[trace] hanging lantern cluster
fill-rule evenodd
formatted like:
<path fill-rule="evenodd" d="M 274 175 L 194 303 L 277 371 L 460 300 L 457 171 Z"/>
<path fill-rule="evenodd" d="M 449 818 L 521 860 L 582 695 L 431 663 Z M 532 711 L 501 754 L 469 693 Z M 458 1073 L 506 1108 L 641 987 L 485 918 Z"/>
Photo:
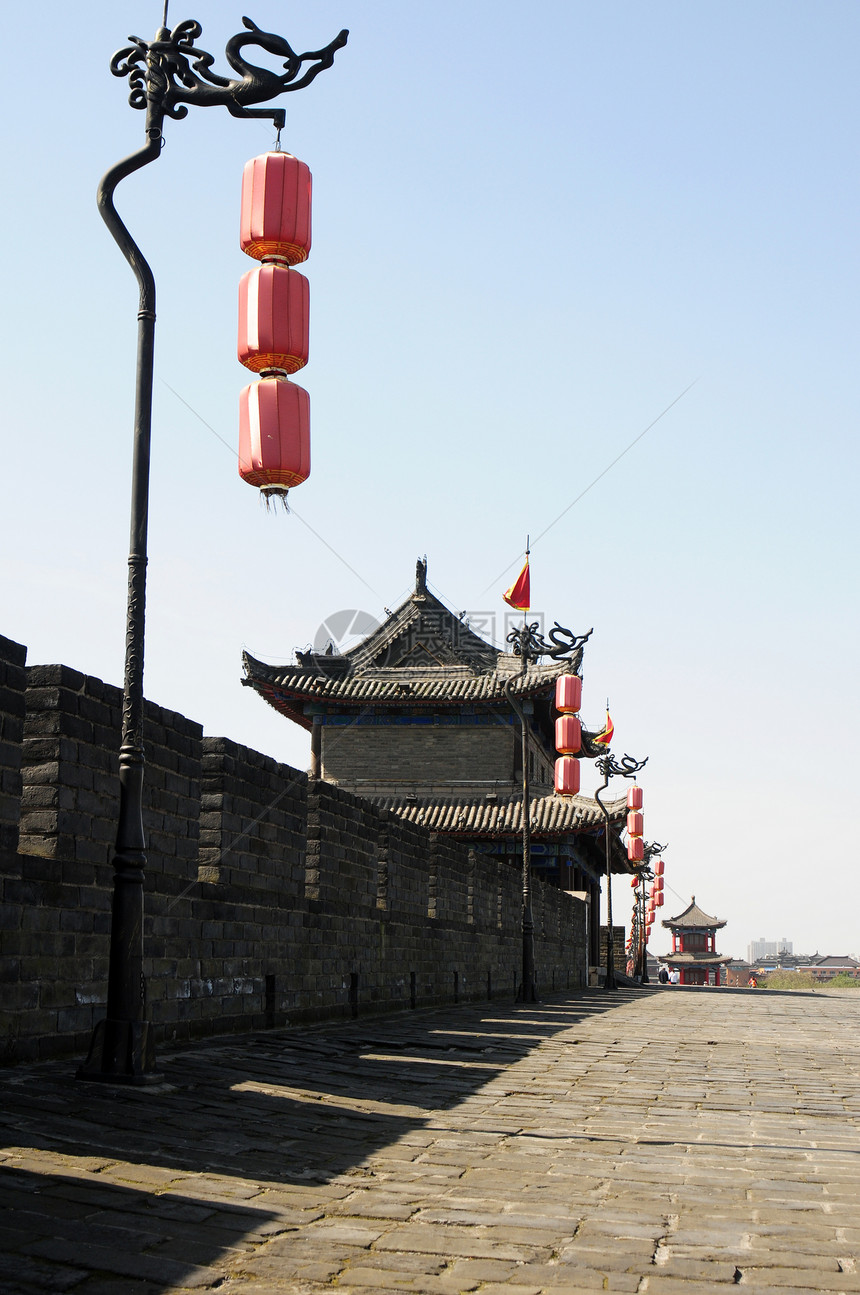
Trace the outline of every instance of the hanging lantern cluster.
<path fill-rule="evenodd" d="M 643 801 L 643 795 L 642 788 L 636 784 L 627 789 L 627 806 L 628 860 L 632 862 L 639 862 L 644 861 L 644 842 L 643 838 L 644 824 L 644 819 L 642 811 Z"/>
<path fill-rule="evenodd" d="M 560 712 L 555 725 L 555 740 L 558 757 L 555 762 L 554 786 L 557 793 L 564 795 L 576 795 L 580 788 L 580 761 L 577 757 L 582 745 L 582 731 L 578 713 L 581 707 L 582 681 L 578 675 L 568 674 L 559 677 L 556 682 L 555 707 Z"/>
<path fill-rule="evenodd" d="M 240 394 L 239 473 L 243 480 L 260 489 L 267 504 L 278 499 L 286 506 L 287 491 L 307 479 L 310 473 L 310 438 L 309 393 L 290 381 L 289 377 L 307 364 L 309 347 L 309 283 L 293 266 L 306 260 L 311 248 L 311 174 L 307 165 L 286 152 L 272 151 L 250 160 L 243 170 L 239 245 L 245 253 L 261 263 L 242 277 L 239 288 L 238 360 L 260 378 Z"/>
<path fill-rule="evenodd" d="M 654 878 L 646 893 L 644 921 L 644 940 L 646 947 L 655 920 L 657 908 L 662 907 L 664 902 L 663 890 L 664 884 L 664 863 L 663 859 L 658 859 L 650 865 L 654 873 Z"/>

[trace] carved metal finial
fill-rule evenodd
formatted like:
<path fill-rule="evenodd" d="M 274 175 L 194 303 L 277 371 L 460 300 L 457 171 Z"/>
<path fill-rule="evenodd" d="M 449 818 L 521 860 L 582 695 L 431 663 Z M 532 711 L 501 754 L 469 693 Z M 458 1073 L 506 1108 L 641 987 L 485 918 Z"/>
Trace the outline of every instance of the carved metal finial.
<path fill-rule="evenodd" d="M 238 77 L 224 77 L 212 71 L 213 56 L 194 45 L 203 28 L 196 20 L 186 20 L 170 30 L 163 26 L 151 43 L 129 35 L 130 44 L 118 51 L 111 60 L 111 71 L 115 76 L 128 78 L 130 90 L 129 103 L 133 108 L 146 109 L 148 102 L 156 105 L 167 116 L 176 119 L 187 116 L 187 105 L 224 105 L 235 117 L 267 116 L 283 127 L 284 109 L 253 109 L 249 105 L 264 103 L 280 94 L 304 88 L 323 70 L 332 66 L 336 52 L 347 43 L 348 31 L 344 30 L 324 49 L 297 54 L 284 37 L 263 31 L 251 19 L 243 17 L 246 30 L 230 38 L 225 48 L 226 60 Z M 247 46 L 255 46 L 284 60 L 281 73 L 248 62 L 242 53 Z"/>
<path fill-rule="evenodd" d="M 609 779 L 615 776 L 632 777 L 643 768 L 648 761 L 649 756 L 640 761 L 626 754 L 621 757 L 620 761 L 615 759 L 610 752 L 604 756 L 598 757 L 595 762 L 596 767 L 606 780 L 607 785 Z"/>
<path fill-rule="evenodd" d="M 556 622 L 549 632 L 548 641 L 539 632 L 539 621 L 534 621 L 515 629 L 507 635 L 506 641 L 511 644 L 513 655 L 536 661 L 543 655 L 555 660 L 565 659 L 582 648 L 593 632 L 593 628 L 583 635 L 576 635 Z"/>

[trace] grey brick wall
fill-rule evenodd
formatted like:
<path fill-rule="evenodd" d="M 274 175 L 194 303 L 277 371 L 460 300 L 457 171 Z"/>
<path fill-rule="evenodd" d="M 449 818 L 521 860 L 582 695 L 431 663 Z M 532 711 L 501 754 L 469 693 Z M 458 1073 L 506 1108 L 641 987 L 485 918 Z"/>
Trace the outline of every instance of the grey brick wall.
<path fill-rule="evenodd" d="M 626 963 L 626 930 L 624 926 L 613 924 L 613 963 L 616 971 L 623 971 Z M 601 924 L 600 929 L 600 942 L 599 965 L 605 967 L 608 948 L 608 926 Z"/>
<path fill-rule="evenodd" d="M 24 853 L 97 865 L 109 862 L 114 841 L 119 799 L 118 762 L 121 728 L 121 690 L 62 665 L 34 666 L 28 669 L 22 767 L 23 790 L 19 850 Z M 144 815 L 148 844 L 148 865 L 151 870 L 163 870 L 165 856 L 184 860 L 189 879 L 196 867 L 199 830 L 202 726 L 178 714 L 147 702 L 145 710 L 144 739 L 146 753 Z"/>
<path fill-rule="evenodd" d="M 21 748 L 25 713 L 26 663 L 26 647 L 0 635 L 0 849 L 13 850 L 17 847 L 22 788 L 21 771 Z"/>
<path fill-rule="evenodd" d="M 473 727 L 466 725 L 403 725 L 381 726 L 356 724 L 352 726 L 324 726 L 322 736 L 322 769 L 326 779 L 358 791 L 370 776 L 379 785 L 412 783 L 423 787 L 436 782 L 467 781 L 510 782 L 514 775 L 515 754 L 520 742 L 519 731 L 505 725 L 487 724 Z"/>
<path fill-rule="evenodd" d="M 160 1042 L 332 1017 L 514 995 L 521 970 L 521 887 L 519 870 L 405 822 L 344 790 L 298 772 L 224 738 L 202 738 L 200 726 L 179 715 L 148 704 L 146 790 L 149 857 L 145 888 L 145 949 L 149 1012 Z M 15 745 L 23 739 L 22 843 L 18 851 L 0 846 L 0 1055 L 7 1060 L 85 1052 L 94 1023 L 105 1013 L 112 875 L 109 862 L 118 796 L 119 690 L 62 666 L 34 667 L 27 674 L 26 709 L 21 714 L 25 649 L 0 639 L 10 692 L 0 694 L 7 738 L 0 772 L 15 778 Z M 585 917 L 582 903 L 535 881 L 534 896 L 539 984 L 560 989 L 583 984 Z M 14 830 L 16 785 L 7 780 L 7 787 L 3 826 Z"/>

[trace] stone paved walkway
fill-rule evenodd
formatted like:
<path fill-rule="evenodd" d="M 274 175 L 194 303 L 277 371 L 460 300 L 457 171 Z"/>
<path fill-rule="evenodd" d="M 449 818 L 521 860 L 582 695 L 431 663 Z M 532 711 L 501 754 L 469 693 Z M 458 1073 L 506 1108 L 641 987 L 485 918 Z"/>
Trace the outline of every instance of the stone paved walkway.
<path fill-rule="evenodd" d="M 495 1005 L 356 1022 L 323 1030 L 271 1033 L 161 1053 L 165 1084 L 154 1091 L 76 1083 L 67 1061 L 0 1071 L 0 1292 L 5 1295 L 74 1291 L 76 1295 L 157 1295 L 189 1289 L 246 1295 L 388 1292 L 520 1295 L 607 1290 L 700 1295 L 734 1286 L 762 1292 L 860 1292 L 860 995 L 665 990 L 598 992 L 527 1008 Z"/>

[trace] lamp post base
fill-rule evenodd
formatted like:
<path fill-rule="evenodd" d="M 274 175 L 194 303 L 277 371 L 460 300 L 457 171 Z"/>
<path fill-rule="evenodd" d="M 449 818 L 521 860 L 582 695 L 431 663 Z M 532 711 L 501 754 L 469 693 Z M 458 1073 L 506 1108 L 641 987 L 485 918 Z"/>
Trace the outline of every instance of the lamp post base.
<path fill-rule="evenodd" d="M 108 1018 L 97 1023 L 94 1030 L 87 1059 L 76 1071 L 76 1079 L 121 1084 L 147 1085 L 163 1082 L 164 1075 L 156 1070 L 154 1042 L 148 1021 L 131 1021 L 113 1020 Z"/>

